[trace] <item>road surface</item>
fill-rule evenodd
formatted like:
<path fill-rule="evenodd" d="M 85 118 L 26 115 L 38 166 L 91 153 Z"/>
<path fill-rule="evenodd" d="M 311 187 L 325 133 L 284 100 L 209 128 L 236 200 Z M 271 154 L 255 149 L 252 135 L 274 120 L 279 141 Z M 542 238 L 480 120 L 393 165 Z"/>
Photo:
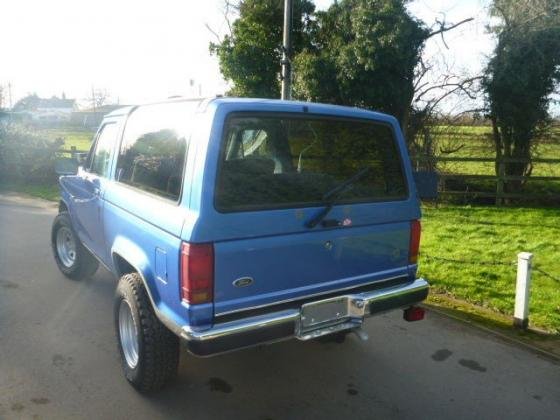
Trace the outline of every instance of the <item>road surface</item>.
<path fill-rule="evenodd" d="M 522 348 L 516 347 L 461 323 L 430 313 L 424 322 L 408 323 L 402 321 L 400 312 L 371 319 L 365 328 L 371 339 L 364 343 L 353 336 L 341 344 L 291 341 L 206 359 L 193 358 L 183 350 L 178 378 L 172 386 L 149 398 L 136 393 L 127 383 L 121 373 L 113 330 L 112 301 L 116 281 L 107 271 L 100 269 L 91 280 L 69 281 L 59 273 L 52 258 L 49 240 L 50 224 L 56 213 L 56 206 L 43 201 L 0 195 L 0 419 L 64 419 L 81 418 L 104 419 L 335 419 L 558 419 L 560 415 L 560 366 Z"/>

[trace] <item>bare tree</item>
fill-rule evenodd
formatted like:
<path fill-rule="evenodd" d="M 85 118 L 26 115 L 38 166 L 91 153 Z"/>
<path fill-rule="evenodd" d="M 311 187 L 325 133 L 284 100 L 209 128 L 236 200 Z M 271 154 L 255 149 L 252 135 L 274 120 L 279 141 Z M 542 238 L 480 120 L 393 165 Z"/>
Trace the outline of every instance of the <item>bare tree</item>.
<path fill-rule="evenodd" d="M 466 114 L 483 110 L 476 107 L 476 101 L 479 95 L 482 76 L 469 74 L 459 71 L 449 64 L 444 55 L 440 54 L 433 57 L 421 59 L 415 71 L 414 89 L 409 114 L 403 128 L 412 154 L 430 155 L 455 153 L 465 146 L 457 142 L 458 138 L 452 134 L 452 126 Z M 445 48 L 450 49 L 444 37 L 447 32 L 474 20 L 473 18 L 464 19 L 457 23 L 447 23 L 444 16 L 443 20 L 437 19 L 426 39 L 439 36 Z M 435 162 L 427 162 L 428 169 L 435 169 Z M 460 104 L 460 109 L 454 109 L 453 103 Z"/>
<path fill-rule="evenodd" d="M 86 98 L 86 101 L 90 104 L 91 108 L 95 111 L 103 106 L 108 104 L 110 97 L 109 92 L 105 89 L 96 89 L 92 87 L 91 94 L 90 98 Z"/>
<path fill-rule="evenodd" d="M 221 10 L 222 15 L 226 26 L 227 36 L 232 36 L 232 23 L 236 20 L 239 15 L 241 0 L 224 0 Z M 207 23 L 205 23 L 205 26 L 210 33 L 214 36 L 218 44 L 222 43 L 223 39 L 223 35 L 221 34 L 224 30 L 223 31 L 223 26 L 218 29 L 213 28 Z"/>
<path fill-rule="evenodd" d="M 437 153 L 436 144 L 441 144 L 441 138 L 446 137 L 449 141 L 450 133 L 449 127 L 466 114 L 482 110 L 477 104 L 482 76 L 478 75 L 474 76 L 457 71 L 440 55 L 426 60 L 421 60 L 415 75 L 414 94 L 409 118 L 406 128 L 408 141 L 411 152 L 424 155 L 433 155 Z M 439 153 L 452 153 L 459 150 L 463 146 L 448 144 L 439 148 Z"/>

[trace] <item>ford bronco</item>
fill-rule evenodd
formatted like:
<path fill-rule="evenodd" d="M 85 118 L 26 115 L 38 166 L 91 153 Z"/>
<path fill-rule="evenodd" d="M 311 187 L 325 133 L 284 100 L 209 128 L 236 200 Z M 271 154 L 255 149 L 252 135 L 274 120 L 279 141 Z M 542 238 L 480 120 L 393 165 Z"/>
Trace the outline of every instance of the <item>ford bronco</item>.
<path fill-rule="evenodd" d="M 174 99 L 161 103 L 119 109 L 107 115 L 98 130 L 89 154 L 75 174 L 60 177 L 61 199 L 51 238 L 56 263 L 64 275 L 74 280 L 93 275 L 100 263 L 119 278 L 114 303 L 115 331 L 126 379 L 141 392 L 160 388 L 172 378 L 178 367 L 180 338 L 191 353 L 208 356 L 250 346 L 292 338 L 307 340 L 358 332 L 368 316 L 401 308 L 407 321 L 423 319 L 423 309 L 415 305 L 427 297 L 429 284 L 416 276 L 420 233 L 420 208 L 405 143 L 397 121 L 391 116 L 354 108 L 287 101 L 217 98 L 209 100 Z"/>

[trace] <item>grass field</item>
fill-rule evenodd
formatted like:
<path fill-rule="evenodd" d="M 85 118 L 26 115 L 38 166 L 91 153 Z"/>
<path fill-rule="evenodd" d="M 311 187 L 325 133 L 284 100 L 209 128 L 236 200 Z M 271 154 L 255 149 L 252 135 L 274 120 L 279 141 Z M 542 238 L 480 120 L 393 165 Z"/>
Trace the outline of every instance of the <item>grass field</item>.
<path fill-rule="evenodd" d="M 54 140 L 58 138 L 64 139 L 64 149 L 70 149 L 70 147 L 75 146 L 78 151 L 88 151 L 95 132 L 88 130 L 64 129 L 38 129 L 37 134 L 46 136 L 46 138 Z"/>
<path fill-rule="evenodd" d="M 51 201 L 58 201 L 60 195 L 58 185 L 56 184 L 35 185 L 29 184 L 0 183 L 0 192 L 5 191 L 15 191 L 20 192 Z"/>
<path fill-rule="evenodd" d="M 424 207 L 423 230 L 420 264 L 420 274 L 428 279 L 433 286 L 433 291 L 442 293 L 480 305 L 502 313 L 512 315 L 514 306 L 517 252 L 526 251 L 534 253 L 534 266 L 560 279 L 560 209 L 510 208 L 455 206 L 441 206 L 437 208 Z M 560 283 L 534 270 L 530 311 L 530 320 L 532 325 L 556 334 L 560 333 Z"/>
<path fill-rule="evenodd" d="M 438 143 L 435 151 L 437 156 L 462 157 L 482 157 L 495 158 L 495 152 L 491 137 L 491 126 L 452 126 L 450 127 L 437 127 L 438 137 Z M 438 169 L 443 172 L 466 174 L 495 175 L 494 163 L 478 162 L 442 162 L 438 164 Z M 555 128 L 552 132 L 550 138 L 537 141 L 533 152 L 535 157 L 560 159 L 560 128 Z M 533 176 L 560 176 L 560 164 L 534 163 Z M 441 150 L 451 150 L 461 147 L 457 152 L 443 154 Z"/>

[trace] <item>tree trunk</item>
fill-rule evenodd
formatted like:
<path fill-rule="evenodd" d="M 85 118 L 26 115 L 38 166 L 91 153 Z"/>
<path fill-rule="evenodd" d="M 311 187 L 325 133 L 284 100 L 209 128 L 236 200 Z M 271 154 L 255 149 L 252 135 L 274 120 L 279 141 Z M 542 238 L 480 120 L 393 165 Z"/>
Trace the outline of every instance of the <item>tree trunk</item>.
<path fill-rule="evenodd" d="M 532 167 L 530 161 L 531 157 L 530 150 L 530 133 L 520 133 L 510 127 L 499 127 L 495 120 L 493 120 L 493 131 L 496 150 L 496 174 L 499 175 L 499 159 L 505 159 L 504 170 L 505 176 L 520 177 L 530 175 Z M 504 183 L 504 191 L 508 193 L 517 193 L 521 191 L 524 181 L 520 179 L 518 180 L 509 180 Z M 522 161 L 506 161 L 509 159 L 518 159 Z"/>
<path fill-rule="evenodd" d="M 495 172 L 498 177 L 500 172 L 499 167 L 499 162 L 503 157 L 503 149 L 500 131 L 495 117 L 493 116 L 491 117 L 493 137 L 495 147 L 496 155 L 495 168 Z"/>

